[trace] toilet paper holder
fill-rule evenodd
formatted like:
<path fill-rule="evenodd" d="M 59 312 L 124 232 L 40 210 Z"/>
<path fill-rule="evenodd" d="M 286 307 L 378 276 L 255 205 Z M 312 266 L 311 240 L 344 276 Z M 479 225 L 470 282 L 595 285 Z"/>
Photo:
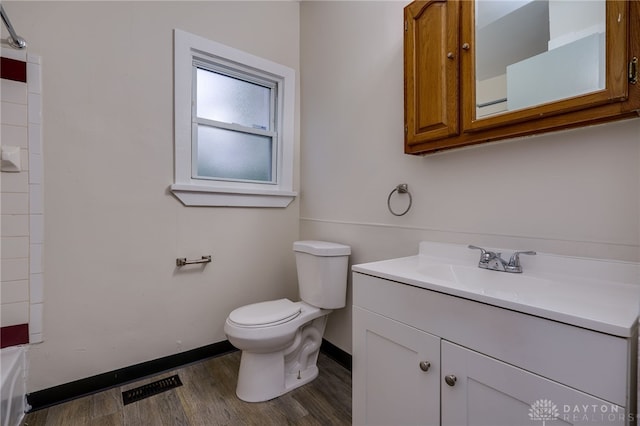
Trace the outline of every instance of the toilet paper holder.
<path fill-rule="evenodd" d="M 192 264 L 204 264 L 212 262 L 212 256 L 210 255 L 205 255 L 207 256 L 202 256 L 201 259 L 193 260 L 187 260 L 187 258 L 177 258 L 176 261 L 176 266 L 179 267 Z"/>

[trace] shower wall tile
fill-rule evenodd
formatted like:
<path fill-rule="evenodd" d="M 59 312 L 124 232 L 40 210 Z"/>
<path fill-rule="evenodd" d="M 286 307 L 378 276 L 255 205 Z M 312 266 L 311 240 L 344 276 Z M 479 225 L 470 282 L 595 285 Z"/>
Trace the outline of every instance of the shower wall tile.
<path fill-rule="evenodd" d="M 22 148 L 28 148 L 29 138 L 28 132 L 28 128 L 23 126 L 18 126 L 8 125 L 2 124 L 0 130 L 2 136 L 3 144 L 14 146 L 18 146 Z"/>
<path fill-rule="evenodd" d="M 29 317 L 30 317 L 29 325 L 30 333 L 38 334 L 42 333 L 43 307 L 43 303 L 32 303 L 30 306 L 30 313 Z"/>
<path fill-rule="evenodd" d="M 2 259 L 10 259 L 29 258 L 29 237 L 1 237 L 1 255 Z"/>
<path fill-rule="evenodd" d="M 29 190 L 29 173 L 16 173 L 12 172 L 10 173 L 3 173 L 1 181 L 0 188 L 3 193 L 27 193 Z"/>
<path fill-rule="evenodd" d="M 10 303 L 26 302 L 29 301 L 30 293 L 29 282 L 26 280 L 19 280 L 15 281 L 6 281 L 1 283 L 0 291 L 2 299 L 3 304 Z"/>
<path fill-rule="evenodd" d="M 29 302 L 20 302 L 16 303 L 2 303 L 2 310 L 0 314 L 0 324 L 4 327 L 22 324 L 27 324 L 29 321 Z"/>
<path fill-rule="evenodd" d="M 29 195 L 30 209 L 29 213 L 34 214 L 43 214 L 43 200 L 42 185 L 36 184 L 30 184 Z"/>
<path fill-rule="evenodd" d="M 29 156 L 28 149 L 21 149 L 21 166 L 22 172 L 28 172 L 29 170 Z"/>
<path fill-rule="evenodd" d="M 0 83 L 0 88 L 2 95 L 2 101 L 12 103 L 27 104 L 27 84 L 20 82 L 6 79 L 2 79 Z"/>
<path fill-rule="evenodd" d="M 0 106 L 1 108 L 1 116 L 0 120 L 2 124 L 6 124 L 18 126 L 27 126 L 27 104 L 20 104 L 9 102 L 2 101 Z"/>
<path fill-rule="evenodd" d="M 42 155 L 42 148 L 41 125 L 32 123 L 30 123 L 28 127 L 28 148 L 30 154 L 37 154 Z"/>
<path fill-rule="evenodd" d="M 17 60 L 9 58 L 3 57 L 0 60 L 0 77 L 7 80 L 18 81 L 26 83 L 27 74 L 27 70 L 26 63 L 22 60 Z"/>
<path fill-rule="evenodd" d="M 1 224 L 0 234 L 7 237 L 16 236 L 29 236 L 29 216 L 25 215 L 4 214 L 4 206 L 2 209 L 3 213 L 0 218 Z"/>
<path fill-rule="evenodd" d="M 1 193 L 1 198 L 2 214 L 18 214 L 29 215 L 29 194 L 25 193 Z"/>
<path fill-rule="evenodd" d="M 31 214 L 29 222 L 29 235 L 31 244 L 42 244 L 44 240 L 44 219 L 43 215 L 39 214 Z"/>
<path fill-rule="evenodd" d="M 44 338 L 42 333 L 30 333 L 29 336 L 29 343 L 34 344 L 43 342 Z"/>
<path fill-rule="evenodd" d="M 27 60 L 27 53 L 23 50 L 18 50 L 11 48 L 7 48 L 3 47 L 1 48 L 0 49 L 0 55 L 4 58 L 12 59 L 14 60 L 26 62 Z"/>
<path fill-rule="evenodd" d="M 38 93 L 28 93 L 28 123 L 40 124 L 42 120 L 41 117 L 41 95 Z"/>
<path fill-rule="evenodd" d="M 37 64 L 41 64 L 42 59 L 41 58 L 41 57 L 37 55 L 27 54 L 26 57 L 26 61 L 29 63 Z"/>
<path fill-rule="evenodd" d="M 29 341 L 28 324 L 17 324 L 19 325 L 8 326 L 0 328 L 0 348 L 2 348 L 28 343 Z"/>
<path fill-rule="evenodd" d="M 43 263 L 43 244 L 30 244 L 30 273 L 43 273 L 42 267 Z"/>
<path fill-rule="evenodd" d="M 37 63 L 29 61 L 27 64 L 27 77 L 28 93 L 42 93 L 42 85 L 41 78 L 40 65 L 39 60 Z"/>
<path fill-rule="evenodd" d="M 30 167 L 29 172 L 29 183 L 34 184 L 43 184 L 42 177 L 43 171 L 42 156 L 31 151 L 29 151 L 29 163 Z"/>
<path fill-rule="evenodd" d="M 44 303 L 44 281 L 42 273 L 31 273 L 29 283 L 29 299 L 31 303 Z"/>
<path fill-rule="evenodd" d="M 2 269 L 0 272 L 0 280 L 4 281 L 29 280 L 29 258 L 11 259 L 4 259 L 4 258 L 0 260 Z"/>

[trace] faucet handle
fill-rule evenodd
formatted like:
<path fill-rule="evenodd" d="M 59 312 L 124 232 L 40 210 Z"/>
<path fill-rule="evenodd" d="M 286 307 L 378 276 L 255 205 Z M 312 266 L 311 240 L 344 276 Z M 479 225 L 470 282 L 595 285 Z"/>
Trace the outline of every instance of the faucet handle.
<path fill-rule="evenodd" d="M 509 261 L 507 267 L 508 268 L 510 272 L 522 272 L 522 269 L 520 261 L 519 255 L 523 254 L 528 255 L 534 255 L 538 254 L 534 251 L 517 251 L 515 252 L 514 252 Z"/>
<path fill-rule="evenodd" d="M 491 260 L 495 255 L 494 253 L 487 250 L 481 247 L 476 246 L 472 245 L 468 245 L 469 250 L 470 249 L 476 249 L 481 251 L 481 261 L 486 261 L 484 262 Z"/>

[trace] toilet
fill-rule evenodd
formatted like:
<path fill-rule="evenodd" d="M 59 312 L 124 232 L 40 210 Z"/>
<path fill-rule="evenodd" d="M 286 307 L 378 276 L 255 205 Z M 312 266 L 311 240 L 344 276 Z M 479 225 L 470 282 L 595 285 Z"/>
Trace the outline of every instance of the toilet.
<path fill-rule="evenodd" d="M 298 241 L 293 244 L 298 277 L 298 284 L 301 301 L 294 302 L 286 298 L 247 305 L 233 310 L 226 320 L 224 330 L 230 343 L 242 351 L 236 393 L 239 398 L 248 402 L 257 402 L 271 400 L 315 379 L 318 374 L 317 359 L 328 315 L 331 310 L 345 307 L 350 246 L 322 241 Z"/>

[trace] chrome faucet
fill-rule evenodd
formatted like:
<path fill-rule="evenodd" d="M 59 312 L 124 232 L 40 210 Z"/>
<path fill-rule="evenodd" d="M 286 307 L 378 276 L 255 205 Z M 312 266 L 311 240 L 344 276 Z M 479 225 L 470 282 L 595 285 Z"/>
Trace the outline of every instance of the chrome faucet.
<path fill-rule="evenodd" d="M 468 248 L 472 249 L 476 249 L 481 251 L 480 259 L 478 265 L 479 268 L 504 272 L 515 273 L 522 273 L 522 267 L 520 261 L 519 255 L 523 254 L 530 255 L 536 255 L 536 251 L 516 251 L 510 258 L 508 262 L 504 260 L 499 252 L 493 252 L 473 245 L 469 245 Z"/>

